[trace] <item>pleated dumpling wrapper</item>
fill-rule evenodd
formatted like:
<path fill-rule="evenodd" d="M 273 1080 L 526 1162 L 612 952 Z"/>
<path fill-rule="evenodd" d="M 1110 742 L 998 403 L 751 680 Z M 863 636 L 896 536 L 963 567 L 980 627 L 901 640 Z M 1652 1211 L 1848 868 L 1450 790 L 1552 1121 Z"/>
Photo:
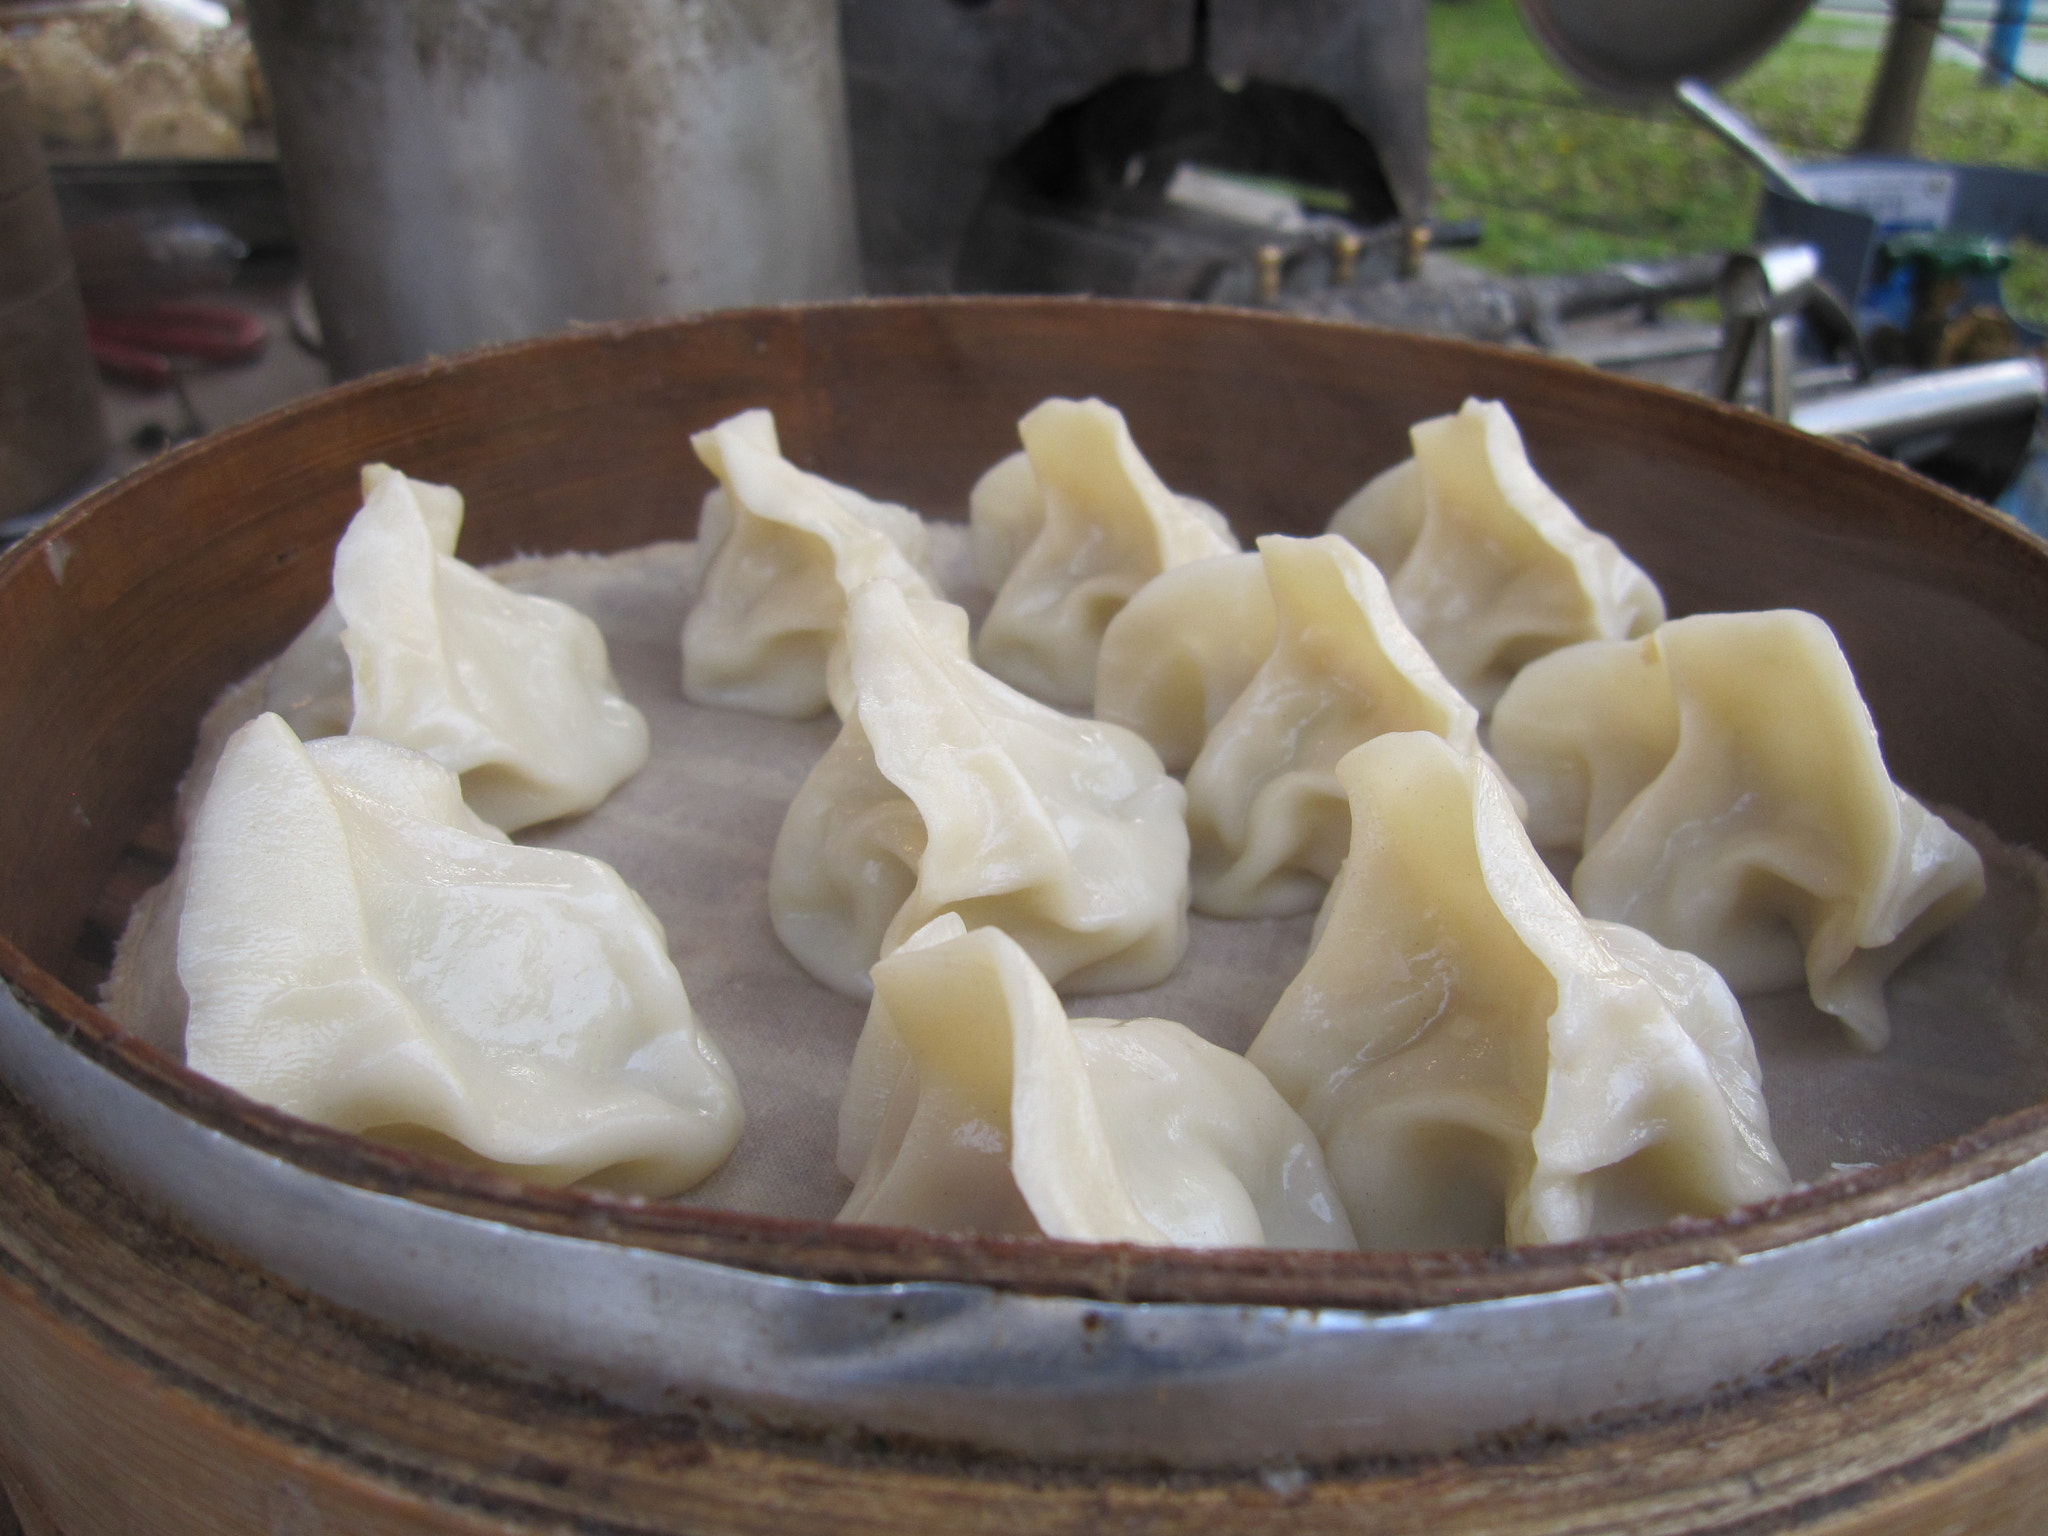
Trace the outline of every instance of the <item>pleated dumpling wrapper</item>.
<path fill-rule="evenodd" d="M 1448 681 L 1398 616 L 1382 575 L 1357 549 L 1335 534 L 1304 540 L 1268 534 L 1257 549 L 1277 621 L 1271 652 L 1210 733 L 1186 776 L 1194 908 L 1215 917 L 1271 917 L 1314 910 L 1344 857 L 1350 834 L 1348 798 L 1334 771 L 1341 757 L 1365 740 L 1388 731 L 1429 730 L 1463 753 L 1479 752 L 1478 712 Z"/>
<path fill-rule="evenodd" d="M 1631 924 L 1709 961 L 1740 994 L 1801 984 L 1867 1048 L 1880 1049 L 1890 1037 L 1883 983 L 1921 944 L 1972 909 L 1985 892 L 1982 860 L 1963 838 L 1889 778 L 1875 727 L 1846 658 L 1826 622 L 1807 612 L 1779 611 L 1694 616 L 1668 622 L 1644 639 L 1579 645 L 1532 664 L 1503 696 L 1492 726 L 1498 762 L 1529 797 L 1529 831 L 1540 847 L 1580 857 L 1570 884 L 1587 913 Z"/>
<path fill-rule="evenodd" d="M 1186 947 L 1187 849 L 1183 791 L 1141 739 L 1119 727 L 1068 717 L 1019 693 L 974 666 L 957 648 L 958 621 L 945 622 L 947 605 L 915 602 L 892 583 L 876 580 L 854 594 L 847 625 L 852 699 L 839 735 L 798 790 L 777 837 L 769 872 L 770 911 L 777 936 L 812 976 L 846 995 L 866 996 L 873 963 L 942 912 L 956 911 L 971 925 L 1005 928 L 1053 981 L 1076 990 L 1116 991 L 1155 985 L 1173 969 Z"/>
<path fill-rule="evenodd" d="M 1002 461 L 985 475 L 970 498 L 970 524 L 978 577 L 995 588 L 995 599 L 977 640 L 976 658 L 987 670 L 1037 699 L 1079 713 L 1093 708 L 1099 647 L 1106 627 L 1137 590 L 1160 573 L 1195 560 L 1239 551 L 1226 522 L 1213 508 L 1170 491 L 1139 452 L 1121 413 L 1099 400 L 1052 399 L 1042 402 L 1018 422 L 1024 455 Z"/>
<path fill-rule="evenodd" d="M 719 1048 L 697 1023 L 655 918 L 609 866 L 575 853 L 516 846 L 466 807 L 455 775 L 423 755 L 378 739 L 351 735 L 302 744 L 277 715 L 263 714 L 231 738 L 190 835 L 176 968 L 190 1002 L 183 1043 L 189 1066 L 251 1097 L 335 1128 L 464 1157 L 549 1185 L 588 1180 L 625 1191 L 668 1195 L 696 1185 L 727 1157 L 743 1125 L 737 1087 Z"/>
<path fill-rule="evenodd" d="M 589 618 L 557 600 L 512 591 L 451 555 L 461 523 L 462 499 L 450 489 L 417 482 L 383 465 L 364 470 L 365 501 L 335 550 L 332 603 L 279 659 L 267 685 L 267 703 L 305 737 L 330 734 L 338 722 L 352 735 L 371 736 L 420 751 L 462 776 L 463 794 L 480 817 L 507 831 L 589 810 L 646 764 L 650 745 L 646 721 L 618 690 L 602 634 Z M 333 684 L 346 680 L 350 706 L 343 716 Z"/>
<path fill-rule="evenodd" d="M 1472 398 L 1455 414 L 1418 423 L 1409 430 L 1415 457 L 1371 480 L 1332 516 L 1330 531 L 1346 536 L 1382 568 L 1402 617 L 1449 678 L 1485 714 L 1517 671 L 1538 656 L 1579 641 L 1640 636 L 1664 619 L 1663 600 L 1653 581 L 1608 538 L 1589 529 L 1537 474 L 1505 406 Z"/>
<path fill-rule="evenodd" d="M 349 659 L 341 639 L 345 624 L 332 596 L 313 621 L 274 662 L 265 683 L 265 708 L 281 715 L 303 740 L 347 733 L 354 714 L 353 685 Z M 365 504 L 391 479 L 402 479 L 414 499 L 435 555 L 453 558 L 466 509 L 460 492 L 450 487 L 412 479 L 384 464 L 367 464 L 359 471 L 360 489 Z"/>
<path fill-rule="evenodd" d="M 996 928 L 968 931 L 956 915 L 946 913 L 874 967 L 874 1001 L 855 1058 L 840 1123 L 839 1167 L 856 1184 L 839 1220 L 944 1230 L 1195 1247 L 1353 1247 L 1349 1225 L 1310 1131 L 1256 1068 L 1177 1023 L 1159 1019 L 1070 1020 L 1048 982 L 1016 942 Z"/>
<path fill-rule="evenodd" d="M 1261 555 L 1248 552 L 1202 559 L 1166 572 L 1144 585 L 1106 627 L 1098 656 L 1095 717 L 1135 730 L 1151 744 L 1170 773 L 1184 773 L 1194 761 L 1208 735 L 1273 650 L 1277 622 Z"/>
<path fill-rule="evenodd" d="M 1786 1191 L 1790 1177 L 1771 1139 L 1754 1048 L 1735 997 L 1706 964 L 1625 927 L 1584 919 L 1538 858 L 1494 768 L 1424 732 L 1378 736 L 1338 764 L 1352 803 L 1352 843 L 1314 949 L 1247 1053 L 1316 1132 L 1362 1248 L 1421 1249 L 1566 1241 L 1659 1223 L 1684 1214 L 1714 1214 Z"/>
<path fill-rule="evenodd" d="M 916 598 L 937 596 L 928 568 L 929 532 L 915 512 L 880 502 L 795 467 L 781 453 L 771 413 L 758 409 L 743 413 L 691 438 L 699 457 L 721 482 L 706 500 L 699 531 L 701 582 L 682 632 L 683 692 L 690 701 L 788 719 L 810 718 L 828 707 L 831 656 L 841 645 L 849 594 L 871 579 L 889 580 Z"/>

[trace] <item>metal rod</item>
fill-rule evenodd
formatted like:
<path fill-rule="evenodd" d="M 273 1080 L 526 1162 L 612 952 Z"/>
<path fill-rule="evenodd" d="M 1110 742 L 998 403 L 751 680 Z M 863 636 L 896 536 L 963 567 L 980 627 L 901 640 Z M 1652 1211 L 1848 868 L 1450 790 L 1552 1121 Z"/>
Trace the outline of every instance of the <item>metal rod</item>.
<path fill-rule="evenodd" d="M 1848 391 L 1797 405 L 1791 413 L 1792 424 L 1816 435 L 1856 439 L 1879 449 L 1915 436 L 2038 406 L 2048 397 L 2048 371 L 2039 359 L 2027 357 L 1936 372 Z"/>
<path fill-rule="evenodd" d="M 1798 169 L 1744 116 L 1701 80 L 1690 78 L 1680 80 L 1674 90 L 1678 101 L 1758 168 L 1772 189 L 1805 202 L 1816 200 Z"/>
<path fill-rule="evenodd" d="M 1791 420 L 1793 415 L 1793 382 L 1801 320 L 1797 313 L 1786 313 L 1770 319 L 1767 340 L 1765 380 L 1765 406 L 1771 416 L 1779 420 Z"/>

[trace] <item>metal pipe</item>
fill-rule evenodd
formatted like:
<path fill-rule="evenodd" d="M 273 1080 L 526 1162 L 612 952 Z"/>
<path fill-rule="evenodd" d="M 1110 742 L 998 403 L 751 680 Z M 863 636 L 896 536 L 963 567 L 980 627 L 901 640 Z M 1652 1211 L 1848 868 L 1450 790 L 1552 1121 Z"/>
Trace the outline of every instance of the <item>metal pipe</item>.
<path fill-rule="evenodd" d="M 1769 186 L 1785 195 L 1809 202 L 1817 200 L 1800 172 L 1749 120 L 1698 78 L 1680 79 L 1673 91 L 1680 103 L 1758 168 Z"/>
<path fill-rule="evenodd" d="M 1873 448 L 1884 448 L 1921 434 L 1947 429 L 2040 405 L 2048 396 L 2048 370 L 2037 357 L 2025 357 L 1925 374 L 1831 395 L 1795 406 L 1790 417 L 1793 425 L 1816 435 L 1856 439 Z"/>

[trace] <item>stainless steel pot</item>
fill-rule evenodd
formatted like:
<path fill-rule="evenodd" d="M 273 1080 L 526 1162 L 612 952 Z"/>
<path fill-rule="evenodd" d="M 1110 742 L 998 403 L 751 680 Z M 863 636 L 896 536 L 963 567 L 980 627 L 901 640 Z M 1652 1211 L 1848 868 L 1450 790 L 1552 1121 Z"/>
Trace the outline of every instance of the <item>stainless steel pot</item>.
<path fill-rule="evenodd" d="M 431 0 L 255 0 L 250 23 L 272 94 L 283 166 L 330 360 L 338 376 L 595 321 L 849 295 L 859 287 L 835 0 Z"/>

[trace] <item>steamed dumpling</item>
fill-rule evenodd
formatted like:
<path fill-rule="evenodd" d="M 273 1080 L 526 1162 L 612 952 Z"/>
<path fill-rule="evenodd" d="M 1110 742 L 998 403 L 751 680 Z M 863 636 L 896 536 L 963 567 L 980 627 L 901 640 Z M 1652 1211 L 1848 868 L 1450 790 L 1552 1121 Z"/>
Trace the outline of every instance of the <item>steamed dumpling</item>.
<path fill-rule="evenodd" d="M 1443 675 L 1399 618 L 1380 572 L 1350 544 L 1333 534 L 1306 540 L 1270 535 L 1259 540 L 1258 553 L 1276 617 L 1276 637 L 1269 655 L 1213 729 L 1186 776 L 1194 907 L 1212 916 L 1280 916 L 1314 910 L 1344 857 L 1350 837 L 1348 800 L 1335 772 L 1339 759 L 1360 743 L 1388 731 L 1427 730 L 1445 738 L 1461 754 L 1478 752 L 1478 714 Z"/>
<path fill-rule="evenodd" d="M 1500 403 L 1468 400 L 1457 414 L 1418 423 L 1409 431 L 1415 457 L 1367 483 L 1331 520 L 1330 530 L 1348 538 L 1383 568 L 1400 614 L 1452 682 L 1485 713 L 1521 666 L 1555 649 L 1579 641 L 1640 636 L 1664 619 L 1663 599 L 1651 579 L 1604 536 L 1589 530 L 1534 471 L 1510 414 Z"/>
<path fill-rule="evenodd" d="M 1042 529 L 1045 521 L 1045 496 L 1027 455 L 1021 450 L 1004 457 L 981 476 L 969 492 L 970 553 L 976 581 L 991 594 L 997 591 Z"/>
<path fill-rule="evenodd" d="M 1411 456 L 1370 479 L 1332 515 L 1327 531 L 1348 538 L 1384 573 L 1397 573 L 1417 542 L 1428 507 L 1428 491 L 1420 460 Z"/>
<path fill-rule="evenodd" d="M 352 676 L 348 656 L 341 639 L 345 624 L 332 596 L 311 622 L 274 662 L 265 684 L 265 708 L 281 715 L 302 740 L 347 733 L 354 715 Z M 450 487 L 412 479 L 383 464 L 367 464 L 360 471 L 361 494 L 366 505 L 395 476 L 411 494 L 426 531 L 428 543 L 436 555 L 453 558 L 466 510 L 462 493 Z"/>
<path fill-rule="evenodd" d="M 944 600 L 907 597 L 906 608 L 931 646 L 965 666 L 971 666 L 971 619 L 964 609 Z M 841 644 L 833 649 L 828 670 L 828 691 L 833 709 L 843 722 L 855 706 L 856 696 L 849 645 Z"/>
<path fill-rule="evenodd" d="M 1094 715 L 1136 731 L 1158 752 L 1167 771 L 1180 774 L 1190 767 L 1208 735 L 1274 649 L 1276 619 L 1262 559 L 1256 552 L 1217 556 L 1174 568 L 1146 583 L 1106 627 L 1098 657 Z"/>
<path fill-rule="evenodd" d="M 682 633 L 683 692 L 690 701 L 790 719 L 808 718 L 827 708 L 831 655 L 841 644 L 848 595 L 870 579 L 889 580 L 916 598 L 937 596 L 928 571 L 929 532 L 917 515 L 800 470 L 781 455 L 771 413 L 753 409 L 692 437 L 693 447 L 721 484 L 706 500 L 699 527 L 701 581 Z"/>
<path fill-rule="evenodd" d="M 175 964 L 190 1006 L 182 1041 L 190 1066 L 252 1097 L 332 1127 L 463 1156 L 546 1184 L 594 1179 L 610 1187 L 666 1195 L 697 1184 L 729 1154 L 742 1126 L 737 1089 L 719 1049 L 697 1024 L 656 920 L 608 866 L 574 853 L 515 846 L 466 807 L 456 776 L 425 756 L 371 737 L 347 736 L 302 744 L 277 715 L 263 714 L 230 739 L 189 838 Z"/>
<path fill-rule="evenodd" d="M 1186 945 L 1187 849 L 1183 793 L 1142 740 L 1119 727 L 1074 719 L 1029 699 L 975 667 L 957 648 L 958 624 L 945 625 L 891 582 L 876 581 L 855 593 L 847 623 L 852 698 L 840 734 L 798 791 L 777 838 L 768 876 L 771 916 L 781 942 L 815 978 L 841 992 L 864 996 L 874 961 L 944 911 L 959 912 L 972 927 L 999 926 L 1011 934 L 1054 981 L 1078 990 L 1120 991 L 1152 985 L 1172 971 Z"/>
<path fill-rule="evenodd" d="M 1494 769 L 1425 732 L 1378 736 L 1338 764 L 1353 812 L 1350 851 L 1315 948 L 1248 1053 L 1316 1132 L 1362 1247 L 1415 1249 L 1565 1241 L 1694 1214 L 1713 1214 L 1787 1190 L 1790 1178 L 1771 1140 L 1754 1047 L 1732 993 L 1705 964 L 1626 927 L 1584 919 L 1541 864 Z"/>
<path fill-rule="evenodd" d="M 281 657 L 267 685 L 267 702 L 303 735 L 329 735 L 336 726 L 421 751 L 462 776 L 464 796 L 480 816 L 508 831 L 593 808 L 646 763 L 650 740 L 644 717 L 621 695 L 601 633 L 591 620 L 563 603 L 510 590 L 451 555 L 463 514 L 460 495 L 376 465 L 363 471 L 365 502 L 335 550 L 333 602 Z M 343 715 L 339 687 L 347 679 L 348 711 Z"/>
<path fill-rule="evenodd" d="M 1133 594 L 1156 575 L 1191 561 L 1237 552 L 1239 545 L 1215 510 L 1171 492 L 1142 457 L 1120 412 L 1098 400 L 1077 401 L 1054 398 L 1031 410 L 1019 423 L 1026 464 L 1005 460 L 984 476 L 969 504 L 977 569 L 984 581 L 1001 572 L 995 600 L 977 640 L 976 659 L 992 673 L 1034 697 L 1065 709 L 1086 712 L 1093 706 L 1098 650 L 1106 627 Z"/>
<path fill-rule="evenodd" d="M 996 928 L 968 931 L 956 915 L 947 913 L 873 968 L 874 1002 L 856 1056 L 841 1122 L 839 1166 L 857 1184 L 838 1219 L 948 1230 L 1201 1247 L 1281 1246 L 1350 1248 L 1352 1235 L 1309 1130 L 1251 1064 L 1167 1020 L 1070 1020 L 1048 982 L 1014 940 Z"/>
<path fill-rule="evenodd" d="M 1571 884 L 1587 913 L 1629 923 L 1716 966 L 1739 993 L 1805 983 L 1818 1007 L 1839 1017 L 1865 1047 L 1881 1048 L 1890 1032 L 1882 985 L 1891 972 L 1931 936 L 1969 911 L 1984 893 L 1983 865 L 1974 848 L 1888 777 L 1874 724 L 1832 630 L 1814 614 L 1784 611 L 1702 615 L 1671 621 L 1641 640 L 1594 643 L 1563 650 L 1529 667 L 1502 698 L 1492 729 L 1498 761 L 1530 798 L 1530 833 L 1541 846 L 1580 857 Z"/>

